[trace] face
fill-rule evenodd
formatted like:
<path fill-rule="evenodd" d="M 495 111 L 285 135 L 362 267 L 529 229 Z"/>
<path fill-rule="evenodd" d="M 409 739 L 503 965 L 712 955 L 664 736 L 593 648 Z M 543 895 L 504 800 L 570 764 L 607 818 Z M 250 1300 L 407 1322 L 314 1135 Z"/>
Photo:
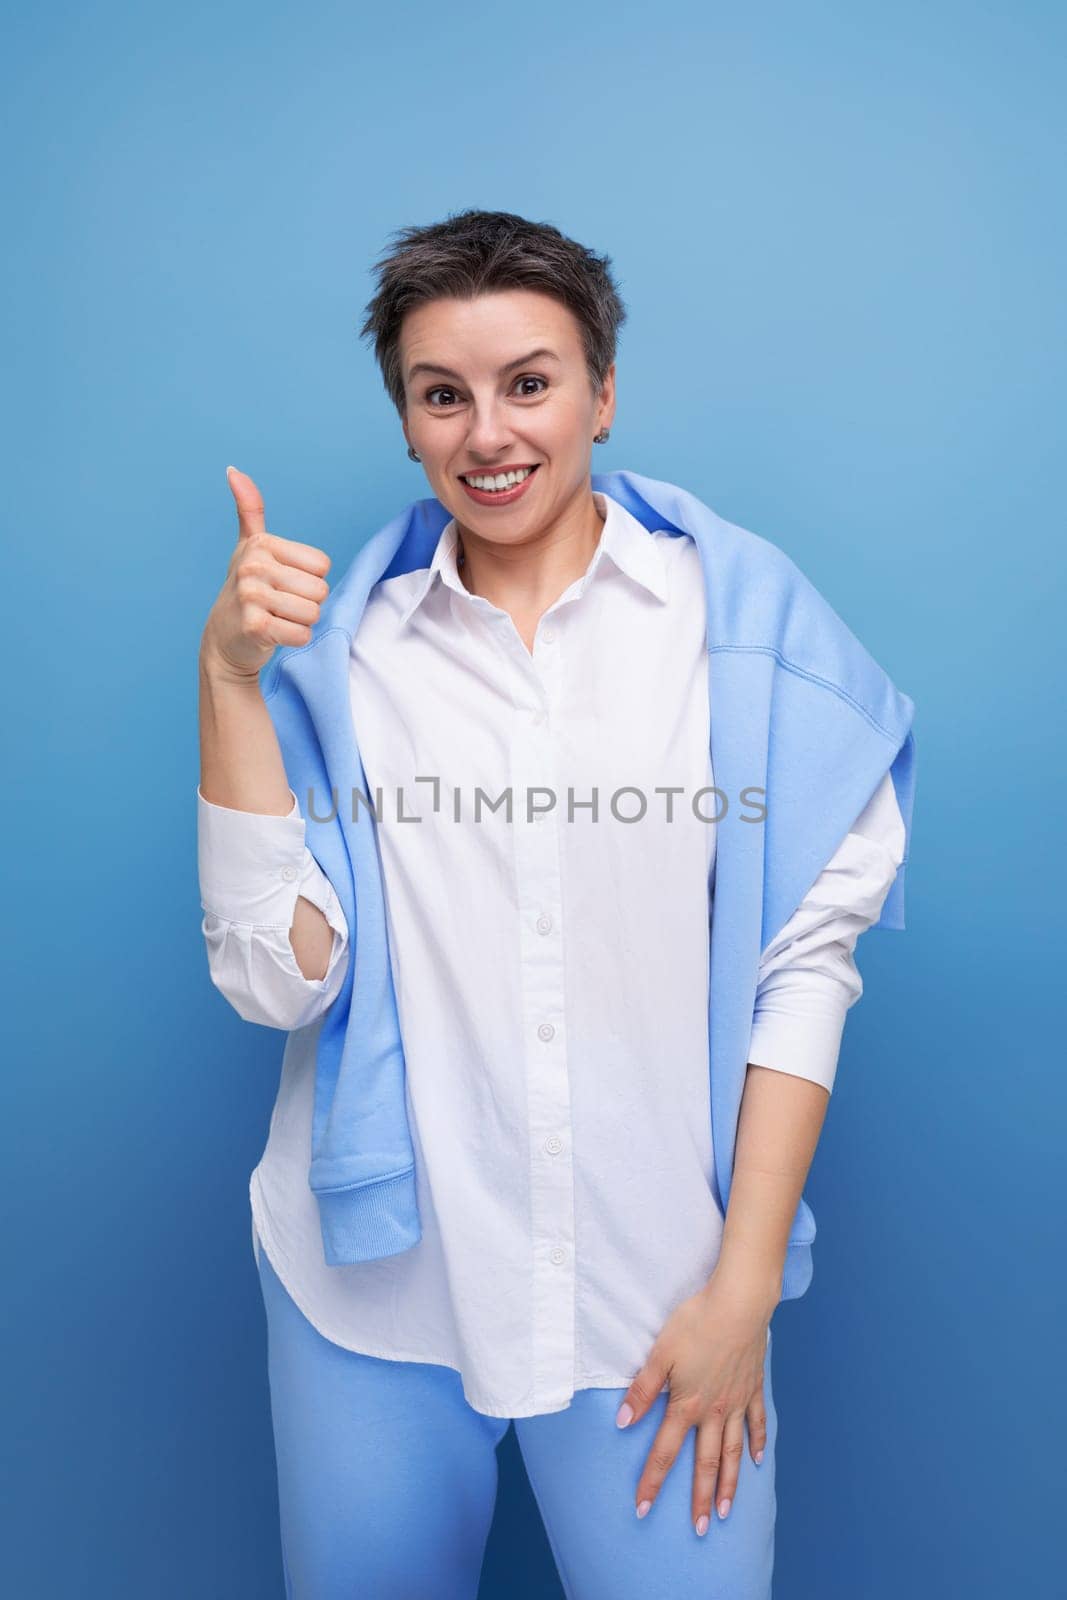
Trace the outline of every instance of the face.
<path fill-rule="evenodd" d="M 522 289 L 487 293 L 469 301 L 442 297 L 407 313 L 401 328 L 400 350 L 406 402 L 404 435 L 417 451 L 433 492 L 467 535 L 493 543 L 523 543 L 585 511 L 591 499 L 590 462 L 593 437 L 614 419 L 614 362 L 597 397 L 593 392 L 576 317 L 552 296 Z M 495 498 L 488 493 L 471 494 L 462 478 L 534 467 L 524 484 Z"/>

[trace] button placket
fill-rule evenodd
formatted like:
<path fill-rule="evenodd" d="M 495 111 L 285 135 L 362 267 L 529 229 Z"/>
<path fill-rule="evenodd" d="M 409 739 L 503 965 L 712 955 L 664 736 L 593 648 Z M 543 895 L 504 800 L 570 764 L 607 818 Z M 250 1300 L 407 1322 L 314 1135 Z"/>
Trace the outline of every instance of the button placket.
<path fill-rule="evenodd" d="M 573 1391 L 575 1360 L 574 1192 L 571 1160 L 571 1103 L 567 1056 L 562 930 L 562 902 L 559 800 L 549 713 L 558 680 L 558 661 L 526 655 L 531 697 L 526 716 L 516 718 L 511 748 L 511 779 L 515 801 L 514 842 L 520 929 L 521 986 L 526 1058 L 532 1236 L 532 1311 L 533 1387 L 540 1403 L 550 1404 Z M 535 814 L 536 828 L 526 821 L 527 789 L 551 788 L 557 802 L 550 812 Z"/>

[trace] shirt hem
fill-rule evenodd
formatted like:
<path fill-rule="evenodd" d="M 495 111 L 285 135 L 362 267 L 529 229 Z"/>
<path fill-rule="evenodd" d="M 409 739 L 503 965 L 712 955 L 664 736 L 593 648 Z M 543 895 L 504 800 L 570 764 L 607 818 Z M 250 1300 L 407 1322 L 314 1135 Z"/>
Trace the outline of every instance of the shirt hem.
<path fill-rule="evenodd" d="M 466 1402 L 480 1414 L 501 1419 L 511 1419 L 551 1414 L 568 1409 L 575 1394 L 586 1388 L 608 1388 L 627 1389 L 634 1378 L 598 1374 L 582 1377 L 569 1397 L 556 1396 L 535 1409 L 525 1410 L 497 1406 L 486 1400 L 475 1398 L 468 1390 L 462 1370 L 452 1362 L 426 1354 L 403 1353 L 395 1349 L 386 1351 L 361 1341 L 358 1345 L 351 1343 L 349 1337 L 331 1329 L 314 1313 L 302 1291 L 294 1287 L 296 1281 L 292 1261 L 280 1247 L 272 1228 L 269 1209 L 261 1190 L 257 1168 L 250 1178 L 250 1195 L 253 1225 L 253 1254 L 256 1235 L 280 1281 L 302 1314 L 321 1336 L 341 1348 L 378 1359 L 438 1366 L 453 1372 L 459 1377 Z"/>

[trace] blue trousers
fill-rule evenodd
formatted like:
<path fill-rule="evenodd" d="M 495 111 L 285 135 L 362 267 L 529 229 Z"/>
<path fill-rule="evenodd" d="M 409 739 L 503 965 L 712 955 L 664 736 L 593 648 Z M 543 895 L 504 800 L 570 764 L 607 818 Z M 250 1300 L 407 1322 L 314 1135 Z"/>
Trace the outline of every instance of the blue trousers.
<path fill-rule="evenodd" d="M 510 1419 L 484 1416 L 466 1402 L 458 1372 L 445 1366 L 380 1359 L 344 1349 L 323 1337 L 293 1302 L 261 1249 L 260 1279 L 267 1319 L 269 1384 L 277 1469 L 283 1567 L 288 1600 L 475 1600 L 497 1490 L 497 1448 Z M 690 1511 L 696 1433 L 691 1428 L 646 1519 L 635 1515 L 636 1485 L 668 1402 L 665 1390 L 642 1420 L 620 1431 L 613 1420 L 626 1390 L 580 1389 L 565 1411 L 514 1419 L 515 1432 L 566 1597 L 576 1600 L 770 1600 L 774 1549 L 776 1414 L 771 1385 L 769 1339 L 763 1375 L 768 1435 L 763 1461 L 757 1467 L 749 1452 L 747 1431 L 734 1504 L 724 1521 L 713 1509 L 707 1534 L 696 1535 Z"/>

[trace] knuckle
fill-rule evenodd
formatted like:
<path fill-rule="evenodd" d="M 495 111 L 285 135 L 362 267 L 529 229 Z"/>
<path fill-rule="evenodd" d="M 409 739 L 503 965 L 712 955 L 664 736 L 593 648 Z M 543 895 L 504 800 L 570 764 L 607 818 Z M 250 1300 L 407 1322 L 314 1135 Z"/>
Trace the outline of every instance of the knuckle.
<path fill-rule="evenodd" d="M 657 1476 L 665 1475 L 669 1469 L 673 1459 L 672 1453 L 666 1447 L 656 1447 L 651 1451 L 648 1460 L 649 1466 Z"/>
<path fill-rule="evenodd" d="M 739 1461 L 743 1453 L 743 1442 L 736 1442 L 732 1440 L 724 1444 L 722 1455 L 724 1460 L 730 1464 L 734 1464 Z"/>
<path fill-rule="evenodd" d="M 635 1406 L 646 1406 L 652 1398 L 649 1384 L 639 1376 L 634 1378 L 630 1386 L 628 1397 Z"/>

